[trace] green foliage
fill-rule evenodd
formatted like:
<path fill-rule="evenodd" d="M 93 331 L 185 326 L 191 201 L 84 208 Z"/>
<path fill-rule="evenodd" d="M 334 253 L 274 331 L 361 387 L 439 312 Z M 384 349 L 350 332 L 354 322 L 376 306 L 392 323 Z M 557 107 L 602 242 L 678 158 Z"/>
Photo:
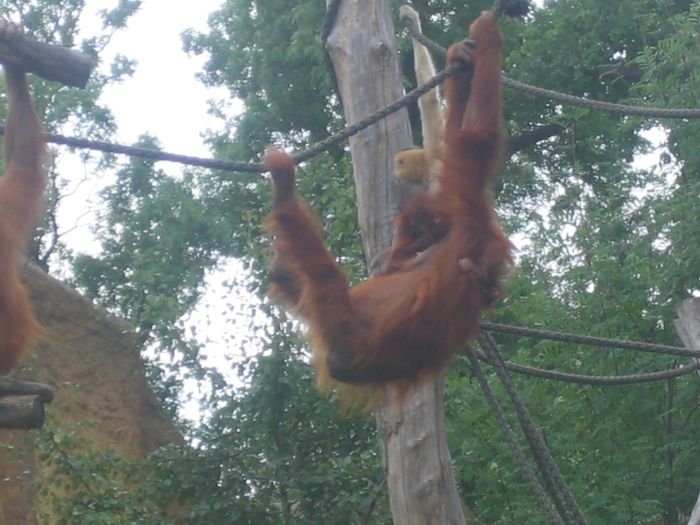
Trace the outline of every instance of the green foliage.
<path fill-rule="evenodd" d="M 361 521 L 371 514 L 373 523 L 386 523 L 388 509 L 372 426 L 368 418 L 340 416 L 336 406 L 315 393 L 311 369 L 299 353 L 297 340 L 289 335 L 286 328 L 270 334 L 266 345 L 272 349 L 250 363 L 246 376 L 251 386 L 223 399 L 208 425 L 197 432 L 198 447 L 180 446 L 160 449 L 143 461 L 127 461 L 115 455 L 90 453 L 88 444 L 49 428 L 43 431 L 40 447 L 42 461 L 53 469 L 54 474 L 42 484 L 42 493 L 60 519 L 56 523 L 115 524 L 176 524 L 201 525 L 213 523 L 260 524 L 330 524 Z"/>
<path fill-rule="evenodd" d="M 269 241 L 262 226 L 264 218 L 271 209 L 271 186 L 268 178 L 259 174 L 241 174 L 207 177 L 200 179 L 204 205 L 220 224 L 219 225 L 229 236 L 220 248 L 222 254 L 242 258 L 253 275 L 252 285 L 254 292 L 263 293 L 267 286 L 266 271 L 269 254 Z M 298 172 L 298 187 L 302 196 L 310 202 L 325 232 L 328 245 L 353 280 L 360 278 L 366 273 L 362 252 L 361 240 L 358 232 L 351 167 L 347 157 L 334 159 L 328 154 L 322 154 L 307 162 Z"/>
<path fill-rule="evenodd" d="M 102 227 L 95 233 L 102 242 L 103 257 L 95 257 L 84 255 L 76 258 L 77 283 L 93 298 L 99 298 L 102 304 L 125 315 L 142 333 L 145 341 L 152 330 L 171 325 L 193 306 L 201 295 L 201 286 L 205 269 L 213 264 L 224 233 L 209 220 L 200 200 L 195 194 L 194 178 L 189 174 L 176 179 L 153 167 L 153 162 L 132 158 L 128 165 L 117 173 L 117 182 L 105 190 L 102 195 L 109 207 L 104 214 Z M 145 136 L 139 143 L 140 147 L 157 149 L 157 142 Z"/>
<path fill-rule="evenodd" d="M 296 146 L 323 138 L 334 120 L 336 107 L 329 99 L 331 84 L 323 56 L 323 49 L 318 30 L 324 17 L 324 4 L 317 2 L 290 2 L 286 0 L 234 0 L 225 3 L 222 8 L 210 17 L 210 32 L 206 35 L 191 32 L 185 35 L 185 46 L 189 51 L 199 54 L 206 52 L 210 55 L 202 78 L 207 85 L 226 86 L 233 96 L 243 101 L 247 110 L 234 122 L 236 131 L 229 145 L 235 158 L 253 158 L 274 140 L 283 140 Z"/>
<path fill-rule="evenodd" d="M 132 158 L 128 164 L 117 172 L 117 181 L 101 193 L 107 205 L 95 234 L 101 243 L 102 253 L 98 256 L 82 254 L 76 257 L 74 263 L 76 285 L 105 307 L 130 321 L 137 330 L 141 346 L 153 345 L 161 357 L 157 360 L 162 368 L 151 366 L 149 370 L 161 400 L 174 411 L 184 378 L 219 380 L 217 373 L 202 366 L 199 356 L 200 344 L 194 337 L 189 337 L 182 319 L 192 310 L 202 296 L 205 274 L 218 260 L 220 247 L 225 244 L 229 232 L 209 217 L 192 175 L 188 172 L 176 179 L 153 167 L 153 162 Z M 144 136 L 138 145 L 145 148 L 158 149 L 157 140 Z M 170 357 L 164 360 L 163 353 Z"/>
<path fill-rule="evenodd" d="M 189 517 L 192 524 L 231 521 L 238 523 L 325 523 L 359 522 L 378 497 L 382 511 L 372 517 L 379 522 L 387 510 L 372 426 L 365 417 L 340 417 L 337 407 L 315 392 L 311 369 L 299 353 L 298 342 L 289 332 L 290 326 L 276 323 L 266 337 L 266 347 L 271 349 L 252 362 L 249 375 L 250 387 L 222 404 L 215 413 L 208 428 L 203 430 L 201 439 L 212 458 L 217 458 L 216 471 L 206 484 L 193 483 L 186 473 L 181 482 L 195 491 L 194 501 L 215 501 L 218 494 L 228 500 L 217 513 L 200 509 Z"/>
<path fill-rule="evenodd" d="M 520 183 L 523 166 L 533 164 L 531 205 L 521 207 L 511 201 L 503 203 L 510 224 L 523 224 L 528 241 L 521 251 L 517 278 L 510 283 L 510 296 L 498 311 L 501 321 L 580 333 L 678 344 L 671 322 L 677 304 L 700 289 L 696 249 L 682 236 L 699 232 L 691 201 L 697 202 L 698 188 L 687 184 L 684 173 L 697 174 L 697 168 L 688 168 L 697 148 L 674 147 L 673 130 L 668 144 L 679 162 L 635 167 L 630 164 L 633 154 L 650 151 L 642 134 L 651 124 L 583 110 L 533 105 L 523 95 L 509 95 L 510 129 L 528 130 L 516 122 L 543 123 L 549 118 L 565 125 L 567 131 L 558 138 L 523 152 L 502 177 L 507 180 L 515 169 Z M 698 393 L 697 381 L 687 378 L 666 383 L 624 387 L 583 387 L 526 379 L 517 383 L 591 523 L 679 523 L 696 498 L 695 489 L 678 483 L 680 474 L 698 476 L 696 462 L 683 460 L 691 453 L 699 424 L 691 400 Z M 686 38 L 685 51 L 696 57 L 698 43 L 690 38 L 693 16 L 678 2 L 589 2 L 559 1 L 540 13 L 525 29 L 523 46 L 507 58 L 514 77 L 553 89 L 609 100 L 636 103 L 649 99 L 651 83 L 664 86 L 663 106 L 696 107 L 695 99 L 678 97 L 671 101 L 667 82 L 651 67 L 654 50 L 674 48 L 666 41 Z M 588 374 L 611 375 L 658 370 L 679 365 L 674 359 L 505 337 L 498 339 L 509 358 L 529 365 Z M 476 462 L 463 467 L 474 487 L 474 504 L 487 522 L 536 523 L 524 501 L 510 492 L 515 487 L 532 497 L 521 476 L 497 467 L 509 453 L 499 441 L 498 462 L 492 464 L 493 452 L 472 454 Z M 667 70 L 677 72 L 681 56 L 666 56 L 662 62 Z M 697 87 L 695 80 L 686 76 L 676 86 L 687 92 Z M 694 124 L 682 124 L 681 136 L 692 142 Z M 498 202 L 512 194 L 507 181 Z M 501 513 L 495 501 L 508 500 L 508 507 Z M 686 35 L 678 23 L 687 21 Z M 676 222 L 672 216 L 689 219 Z M 686 51 L 692 40 L 693 52 Z"/>
<path fill-rule="evenodd" d="M 163 493 L 162 480 L 154 477 L 148 461 L 130 462 L 113 453 L 97 454 L 90 449 L 90 443 L 79 439 L 73 434 L 60 432 L 52 423 L 45 426 L 38 441 L 39 458 L 44 464 L 52 469 L 53 473 L 41 486 L 40 495 L 50 508 L 50 512 L 38 514 L 41 523 L 54 523 L 58 525 L 72 525 L 78 523 L 86 525 L 164 525 L 173 523 L 167 516 L 168 506 L 161 506 Z"/>
<path fill-rule="evenodd" d="M 667 146 L 669 154 L 662 156 L 660 169 L 666 188 L 656 200 L 653 210 L 657 247 L 664 259 L 662 279 L 663 293 L 668 295 L 687 296 L 698 291 L 700 279 L 700 256 L 693 245 L 700 234 L 700 218 L 697 213 L 697 202 L 700 195 L 700 158 L 695 137 L 700 133 L 700 125 L 696 122 L 672 121 L 664 123 L 668 136 Z M 660 105 L 667 105 L 671 107 L 697 107 L 700 96 L 697 26 L 700 16 L 700 4 L 696 1 L 691 3 L 689 11 L 677 13 L 669 9 L 670 16 L 664 19 L 665 38 L 647 47 L 637 60 L 644 74 L 637 88 L 642 96 L 649 97 Z"/>

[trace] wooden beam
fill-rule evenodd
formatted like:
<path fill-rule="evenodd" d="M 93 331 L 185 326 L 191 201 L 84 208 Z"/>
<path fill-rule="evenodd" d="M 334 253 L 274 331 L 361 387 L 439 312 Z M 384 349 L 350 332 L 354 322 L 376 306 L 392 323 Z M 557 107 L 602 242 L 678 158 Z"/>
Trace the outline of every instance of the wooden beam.
<path fill-rule="evenodd" d="M 44 421 L 44 404 L 39 395 L 9 395 L 0 397 L 0 428 L 5 429 L 32 429 L 41 428 Z"/>
<path fill-rule="evenodd" d="M 36 395 L 45 403 L 50 403 L 53 399 L 53 391 L 51 387 L 45 384 L 30 381 L 26 381 L 8 377 L 0 377 L 0 397 L 11 395 Z"/>
<path fill-rule="evenodd" d="M 46 79 L 58 82 L 73 87 L 84 88 L 90 75 L 93 65 L 93 60 L 89 55 L 64 47 L 39 42 L 23 35 L 10 40 L 3 39 L 0 34 L 0 55 L 4 61 L 19 65 L 28 71 Z"/>
<path fill-rule="evenodd" d="M 674 322 L 674 326 L 682 341 L 688 349 L 696 350 L 700 350 L 700 298 L 689 298 L 681 303 L 677 310 L 678 317 Z"/>
<path fill-rule="evenodd" d="M 686 347 L 696 350 L 700 349 L 700 298 L 689 298 L 681 303 L 677 310 L 678 317 L 674 322 L 675 329 Z M 688 525 L 700 525 L 700 495 L 699 495 L 688 521 Z"/>

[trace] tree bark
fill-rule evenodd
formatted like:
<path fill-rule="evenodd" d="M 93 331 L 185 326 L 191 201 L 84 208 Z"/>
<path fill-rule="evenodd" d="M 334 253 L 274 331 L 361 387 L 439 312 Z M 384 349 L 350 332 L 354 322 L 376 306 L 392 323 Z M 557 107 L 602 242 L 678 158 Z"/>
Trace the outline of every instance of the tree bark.
<path fill-rule="evenodd" d="M 700 349 L 700 298 L 690 298 L 682 302 L 677 311 L 678 319 L 674 320 L 674 325 L 678 334 L 686 347 L 690 349 L 696 350 Z M 699 495 L 688 522 L 688 525 L 700 525 L 700 495 Z"/>
<path fill-rule="evenodd" d="M 385 399 L 377 411 L 379 435 L 382 442 L 393 523 L 403 525 L 462 525 L 467 523 L 452 471 L 451 458 L 447 443 L 444 413 L 444 377 L 440 376 L 420 384 L 407 399 L 402 410 L 398 411 L 389 398 Z"/>
<path fill-rule="evenodd" d="M 404 525 L 452 524 L 460 525 L 465 523 L 451 468 L 451 461 L 445 433 L 442 377 L 435 377 L 410 393 L 401 410 L 394 407 L 390 387 L 379 405 L 376 415 L 388 485 L 394 523 Z M 333 28 L 326 41 L 326 48 L 333 64 L 346 121 L 350 125 L 397 99 L 403 94 L 390 11 L 386 0 L 341 0 Z M 407 113 L 403 109 L 349 139 L 356 188 L 359 220 L 366 256 L 370 260 L 391 242 L 392 224 L 401 190 L 397 186 L 393 173 L 393 158 L 396 153 L 412 144 Z M 327 6 L 333 5 L 333 0 L 327 0 Z"/>
<path fill-rule="evenodd" d="M 334 25 L 325 44 L 334 68 L 346 121 L 350 126 L 400 97 L 402 93 L 393 28 L 387 3 L 383 0 L 342 0 Z M 363 130 L 349 139 L 357 197 L 358 217 L 366 255 L 369 261 L 383 248 L 389 246 L 392 236 L 392 221 L 397 208 L 397 185 L 393 176 L 393 155 L 412 144 L 406 112 L 402 110 Z"/>

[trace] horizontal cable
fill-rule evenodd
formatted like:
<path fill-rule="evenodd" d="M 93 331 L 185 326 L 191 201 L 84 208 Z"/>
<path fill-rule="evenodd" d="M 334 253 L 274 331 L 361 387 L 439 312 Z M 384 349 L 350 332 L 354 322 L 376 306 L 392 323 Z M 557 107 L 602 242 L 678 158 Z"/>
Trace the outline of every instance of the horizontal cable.
<path fill-rule="evenodd" d="M 624 349 L 696 358 L 700 359 L 700 351 L 674 346 L 624 340 L 578 335 L 569 333 L 529 328 L 482 321 L 481 328 L 487 331 L 534 338 L 579 344 L 583 345 Z"/>
<path fill-rule="evenodd" d="M 230 171 L 247 172 L 262 172 L 264 168 L 259 164 L 241 163 L 170 153 L 159 150 L 115 144 L 53 134 L 45 134 L 47 142 L 82 149 L 87 149 L 109 153 L 120 154 L 157 161 L 168 161 L 186 165 Z M 0 125 L 0 134 L 5 134 L 5 128 Z"/>
<path fill-rule="evenodd" d="M 503 75 L 501 80 L 505 86 L 530 95 L 549 99 L 566 105 L 586 108 L 611 113 L 652 118 L 693 119 L 700 118 L 700 109 L 692 108 L 665 108 L 637 106 L 606 102 L 567 94 L 539 87 L 515 80 Z M 411 36 L 434 53 L 444 57 L 446 53 L 446 49 L 419 32 L 410 18 L 404 18 L 403 21 Z"/>
<path fill-rule="evenodd" d="M 700 360 L 681 367 L 660 371 L 645 373 L 614 376 L 603 376 L 576 374 L 543 369 L 514 363 L 506 360 L 506 367 L 513 372 L 524 375 L 577 384 L 612 386 L 618 386 L 657 381 L 680 377 L 696 371 L 700 369 Z M 489 364 L 494 365 L 493 359 L 482 353 L 477 353 L 479 359 Z"/>
<path fill-rule="evenodd" d="M 167 161 L 192 166 L 235 172 L 264 172 L 263 164 L 228 161 L 172 153 L 163 151 L 53 134 L 47 134 L 46 139 L 50 143 L 114 154 L 121 154 L 156 161 Z M 700 109 L 675 109 L 634 106 L 597 101 L 569 95 L 523 83 L 503 76 L 503 81 L 506 86 L 537 96 L 542 96 L 566 104 L 610 112 L 658 118 L 700 118 Z M 417 87 L 393 103 L 381 109 L 359 122 L 345 128 L 301 152 L 294 155 L 294 159 L 298 163 L 309 159 L 350 137 L 369 126 L 413 102 L 439 84 L 456 71 L 460 66 L 453 64 L 441 71 L 427 82 Z M 411 36 L 436 53 L 445 55 L 445 49 L 415 30 L 409 20 L 407 24 Z M 0 134 L 4 134 L 4 127 L 0 126 Z"/>
<path fill-rule="evenodd" d="M 50 143 L 114 154 L 121 154 L 156 161 L 167 161 L 192 166 L 235 172 L 254 172 L 261 173 L 266 171 L 261 163 L 249 163 L 226 161 L 172 153 L 146 148 L 122 145 L 54 134 L 45 134 L 46 141 Z M 304 151 L 294 154 L 294 159 L 297 164 L 314 157 L 333 146 L 345 140 L 391 114 L 395 113 L 409 104 L 416 101 L 421 96 L 440 84 L 457 70 L 463 66 L 455 64 L 441 71 L 424 84 L 410 91 L 400 98 L 352 125 L 348 126 L 342 130 L 313 145 Z M 4 135 L 5 127 L 0 125 L 0 134 Z"/>

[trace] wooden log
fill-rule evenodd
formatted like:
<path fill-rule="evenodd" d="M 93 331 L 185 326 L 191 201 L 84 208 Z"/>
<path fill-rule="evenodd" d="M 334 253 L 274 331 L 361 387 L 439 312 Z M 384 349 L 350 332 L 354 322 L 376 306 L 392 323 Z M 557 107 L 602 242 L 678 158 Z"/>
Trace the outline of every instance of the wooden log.
<path fill-rule="evenodd" d="M 32 429 L 41 428 L 44 421 L 44 404 L 39 395 L 21 395 L 15 396 L 12 395 L 0 397 L 0 428 L 5 429 Z"/>
<path fill-rule="evenodd" d="M 92 58 L 87 54 L 59 46 L 38 42 L 24 35 L 9 40 L 0 36 L 0 54 L 1 60 L 21 66 L 28 71 L 46 79 L 58 82 L 73 87 L 84 88 L 90 75 L 93 65 Z"/>
<path fill-rule="evenodd" d="M 42 402 L 49 403 L 53 400 L 53 391 L 51 387 L 45 384 L 30 381 L 26 381 L 8 377 L 0 377 L 0 396 L 17 395 L 38 395 Z"/>

